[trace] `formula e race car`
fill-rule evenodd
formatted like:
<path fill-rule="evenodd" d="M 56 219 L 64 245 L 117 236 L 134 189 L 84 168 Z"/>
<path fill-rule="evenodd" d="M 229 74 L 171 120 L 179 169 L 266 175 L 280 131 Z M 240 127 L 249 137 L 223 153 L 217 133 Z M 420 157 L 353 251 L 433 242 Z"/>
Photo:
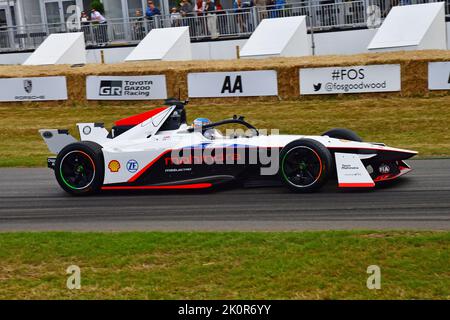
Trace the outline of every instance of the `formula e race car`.
<path fill-rule="evenodd" d="M 374 187 L 377 183 L 391 181 L 407 173 L 412 169 L 403 161 L 413 156 L 418 152 L 388 147 L 381 143 L 364 143 L 356 133 L 346 129 L 333 129 L 319 136 L 264 134 L 238 115 L 215 123 L 199 117 L 190 127 L 186 122 L 185 102 L 168 98 L 165 106 L 117 121 L 109 132 L 102 123 L 77 123 L 81 141 L 77 141 L 67 130 L 51 129 L 39 130 L 50 151 L 57 156 L 48 158 L 48 167 L 53 169 L 59 185 L 67 192 L 76 195 L 85 195 L 104 190 L 163 189 L 195 189 L 208 188 L 234 181 L 246 187 L 284 185 L 296 192 L 309 192 L 317 190 L 330 179 L 336 179 L 339 187 Z M 223 128 L 232 133 L 223 134 Z"/>

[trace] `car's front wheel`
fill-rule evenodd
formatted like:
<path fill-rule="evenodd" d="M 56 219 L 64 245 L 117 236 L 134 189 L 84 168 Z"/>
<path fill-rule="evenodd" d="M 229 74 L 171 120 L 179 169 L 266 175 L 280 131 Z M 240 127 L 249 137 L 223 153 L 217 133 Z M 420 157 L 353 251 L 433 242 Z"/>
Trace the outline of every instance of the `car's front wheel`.
<path fill-rule="evenodd" d="M 60 186 L 67 192 L 74 195 L 89 195 L 98 192 L 103 184 L 104 174 L 104 163 L 102 149 L 97 143 L 86 141 L 71 144 L 63 148 L 57 155 L 55 166 L 55 176 Z"/>
<path fill-rule="evenodd" d="M 283 148 L 280 155 L 280 177 L 283 183 L 292 190 L 298 192 L 310 192 L 315 191 L 324 185 L 328 179 L 332 171 L 333 163 L 331 154 L 325 146 L 315 140 L 309 139 L 300 139 L 290 143 Z"/>

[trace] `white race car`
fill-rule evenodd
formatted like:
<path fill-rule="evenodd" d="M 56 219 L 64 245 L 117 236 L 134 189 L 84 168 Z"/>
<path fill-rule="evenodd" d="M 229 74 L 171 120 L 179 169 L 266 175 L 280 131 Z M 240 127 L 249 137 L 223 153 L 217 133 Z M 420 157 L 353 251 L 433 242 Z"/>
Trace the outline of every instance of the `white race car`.
<path fill-rule="evenodd" d="M 361 188 L 374 187 L 376 183 L 394 180 L 411 170 L 404 160 L 416 155 L 415 151 L 393 148 L 380 143 L 365 143 L 353 132 L 346 129 L 333 129 L 319 136 L 263 134 L 239 116 L 213 123 L 205 119 L 197 119 L 192 127 L 186 124 L 185 102 L 169 98 L 165 106 L 137 115 L 117 121 L 110 132 L 100 123 L 77 123 L 82 141 L 77 141 L 67 130 L 49 129 L 39 130 L 49 149 L 56 157 L 48 157 L 48 166 L 53 169 L 59 185 L 70 194 L 85 195 L 105 190 L 164 189 L 196 189 L 209 188 L 229 182 L 237 182 L 245 186 L 264 186 L 285 185 L 294 191 L 307 192 L 318 190 L 330 178 L 336 179 L 339 187 Z M 238 126 L 247 130 L 234 130 L 230 135 L 222 135 L 220 128 Z"/>

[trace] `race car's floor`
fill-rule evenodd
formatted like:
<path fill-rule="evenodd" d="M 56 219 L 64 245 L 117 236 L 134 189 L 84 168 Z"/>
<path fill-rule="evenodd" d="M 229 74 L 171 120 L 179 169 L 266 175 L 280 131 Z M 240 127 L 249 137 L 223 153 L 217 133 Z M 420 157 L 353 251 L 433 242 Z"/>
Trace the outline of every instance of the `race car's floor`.
<path fill-rule="evenodd" d="M 367 229 L 437 229 L 450 230 L 450 159 L 407 161 L 415 170 L 391 186 L 372 190 L 347 190 L 337 189 L 334 183 L 327 185 L 321 192 L 312 194 L 294 194 L 282 187 L 272 188 L 240 189 L 228 188 L 211 192 L 145 192 L 123 193 L 111 192 L 92 197 L 73 197 L 64 193 L 57 184 L 52 171 L 48 169 L 0 169 L 0 231 L 17 230 L 281 230 L 338 229 L 362 228 Z"/>

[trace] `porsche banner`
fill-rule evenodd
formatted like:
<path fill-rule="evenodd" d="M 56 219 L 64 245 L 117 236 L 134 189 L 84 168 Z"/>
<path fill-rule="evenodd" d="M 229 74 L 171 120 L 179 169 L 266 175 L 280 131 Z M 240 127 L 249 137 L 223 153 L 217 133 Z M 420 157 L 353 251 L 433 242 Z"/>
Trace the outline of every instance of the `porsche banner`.
<path fill-rule="evenodd" d="M 344 66 L 320 68 L 303 68 L 299 70 L 300 82 L 300 95 L 330 94 L 364 93 L 379 92 L 393 92 L 401 90 L 401 70 L 399 64 L 387 64 L 383 65 L 349 66 Z"/>
<path fill-rule="evenodd" d="M 275 70 L 262 70 L 260 71 L 248 71 L 226 72 L 214 72 L 188 73 L 188 87 L 189 97 L 200 97 L 204 98 L 209 97 L 225 97 L 248 96 L 278 96 L 277 73 Z"/>
<path fill-rule="evenodd" d="M 88 76 L 86 80 L 86 91 L 88 100 L 161 100 L 167 98 L 166 79 L 165 75 L 149 75 L 147 76 Z"/>
<path fill-rule="evenodd" d="M 57 77 L 39 77 L 17 78 L 4 78 L 0 79 L 0 101 L 3 102 L 26 101 L 38 101 L 61 100 L 68 100 L 66 77 L 59 76 Z"/>

